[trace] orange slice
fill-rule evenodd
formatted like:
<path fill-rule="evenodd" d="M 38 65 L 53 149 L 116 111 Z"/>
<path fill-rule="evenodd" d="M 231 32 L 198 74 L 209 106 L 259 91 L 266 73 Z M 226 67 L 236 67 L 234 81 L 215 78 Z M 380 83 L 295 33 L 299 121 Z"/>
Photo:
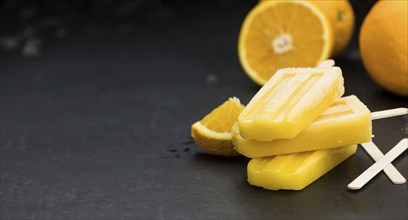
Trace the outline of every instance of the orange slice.
<path fill-rule="evenodd" d="M 262 86 L 279 68 L 294 67 L 313 67 L 329 57 L 333 46 L 333 36 L 329 21 L 322 11 L 318 7 L 311 3 L 306 1 L 267 1 L 254 7 L 250 12 L 245 19 L 240 32 L 238 47 L 239 59 L 244 70 L 251 79 Z"/>
<path fill-rule="evenodd" d="M 232 136 L 231 131 L 232 125 L 236 122 L 240 112 L 244 109 L 244 105 L 241 104 L 239 98 L 233 97 L 224 102 L 224 103 L 213 110 L 202 119 L 196 122 L 192 125 L 191 134 L 194 139 L 198 144 L 202 148 L 209 153 L 212 154 L 224 156 L 235 156 L 240 154 L 235 151 L 232 142 Z"/>

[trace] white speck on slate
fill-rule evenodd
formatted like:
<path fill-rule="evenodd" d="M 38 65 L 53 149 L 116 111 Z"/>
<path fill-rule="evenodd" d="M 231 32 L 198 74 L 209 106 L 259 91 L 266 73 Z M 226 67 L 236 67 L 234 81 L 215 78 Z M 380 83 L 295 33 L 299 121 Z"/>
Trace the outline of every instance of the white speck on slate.
<path fill-rule="evenodd" d="M 22 54 L 25 56 L 31 56 L 29 57 L 37 56 L 40 54 L 41 50 L 40 45 L 41 47 L 41 40 L 38 38 L 29 38 L 25 43 L 23 46 L 22 50 Z"/>
<path fill-rule="evenodd" d="M 207 75 L 206 79 L 208 83 L 213 84 L 217 83 L 219 80 L 217 75 L 215 74 L 211 73 Z"/>
<path fill-rule="evenodd" d="M 18 45 L 19 43 L 19 39 L 16 37 L 1 37 L 0 40 L 0 47 L 4 48 L 6 50 L 11 50 L 15 49 Z"/>

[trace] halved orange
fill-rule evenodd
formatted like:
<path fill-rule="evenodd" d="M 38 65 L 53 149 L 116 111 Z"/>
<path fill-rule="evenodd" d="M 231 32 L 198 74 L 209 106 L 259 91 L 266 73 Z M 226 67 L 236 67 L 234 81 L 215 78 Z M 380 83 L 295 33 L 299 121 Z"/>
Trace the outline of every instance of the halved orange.
<path fill-rule="evenodd" d="M 320 9 L 312 3 L 305 1 L 267 1 L 254 7 L 246 17 L 241 28 L 238 46 L 238 50 L 240 62 L 247 75 L 254 81 L 262 86 L 279 68 L 294 67 L 314 67 L 330 56 L 333 45 L 333 35 L 330 24 L 328 19 Z"/>
<path fill-rule="evenodd" d="M 232 136 L 231 131 L 232 125 L 236 122 L 239 115 L 244 108 L 244 105 L 241 104 L 239 99 L 235 97 L 230 98 L 222 104 L 213 110 L 202 119 L 196 122 L 192 125 L 191 134 L 192 136 L 199 146 L 209 153 L 212 154 L 224 156 L 235 156 L 240 154 L 235 151 L 234 147 L 232 143 Z"/>

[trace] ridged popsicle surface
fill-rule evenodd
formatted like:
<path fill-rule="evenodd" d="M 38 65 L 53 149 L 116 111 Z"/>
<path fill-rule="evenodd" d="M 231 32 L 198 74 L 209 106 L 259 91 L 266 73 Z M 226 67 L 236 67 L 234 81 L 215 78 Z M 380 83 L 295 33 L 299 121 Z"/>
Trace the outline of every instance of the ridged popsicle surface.
<path fill-rule="evenodd" d="M 268 141 L 281 138 L 292 138 L 297 135 L 340 97 L 344 92 L 343 79 L 341 69 L 337 67 L 331 67 L 329 68 L 293 68 L 280 70 L 262 87 L 239 116 L 238 122 L 242 137 L 253 140 Z"/>
<path fill-rule="evenodd" d="M 294 153 L 340 147 L 347 145 L 369 142 L 372 136 L 372 125 L 371 114 L 369 110 L 355 95 L 339 98 L 335 103 L 314 121 L 297 136 L 291 139 L 276 139 L 272 141 L 264 141 L 250 140 L 243 138 L 240 134 L 239 126 L 236 123 L 232 128 L 233 144 L 238 152 L 247 157 L 251 158 Z"/>

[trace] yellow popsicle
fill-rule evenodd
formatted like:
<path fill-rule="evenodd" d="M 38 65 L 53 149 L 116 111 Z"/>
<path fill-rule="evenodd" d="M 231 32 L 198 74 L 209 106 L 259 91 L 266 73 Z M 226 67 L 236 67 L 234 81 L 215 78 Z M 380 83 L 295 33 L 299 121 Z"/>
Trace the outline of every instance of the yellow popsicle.
<path fill-rule="evenodd" d="M 328 67 L 326 68 L 287 68 L 278 70 L 270 80 L 259 90 L 239 116 L 238 123 L 242 137 L 246 139 L 252 139 L 262 141 L 270 141 L 275 139 L 288 138 L 292 138 L 296 136 L 313 121 L 333 104 L 344 92 L 343 79 L 340 67 Z"/>
<path fill-rule="evenodd" d="M 241 137 L 238 125 L 236 124 L 232 127 L 233 141 L 236 150 L 241 154 L 247 157 L 251 158 L 293 153 L 331 148 L 354 144 L 363 143 L 371 141 L 372 129 L 371 115 L 369 110 L 355 95 L 339 98 L 334 104 L 321 115 L 297 136 L 291 139 L 278 139 L 271 141 L 264 141 L 248 140 Z"/>
<path fill-rule="evenodd" d="M 248 182 L 252 185 L 262 187 L 266 189 L 275 190 L 285 189 L 286 190 L 301 190 L 338 165 L 356 152 L 357 144 L 348 146 L 331 149 L 312 151 L 294 154 L 281 155 L 275 156 L 251 159 L 247 166 Z"/>

